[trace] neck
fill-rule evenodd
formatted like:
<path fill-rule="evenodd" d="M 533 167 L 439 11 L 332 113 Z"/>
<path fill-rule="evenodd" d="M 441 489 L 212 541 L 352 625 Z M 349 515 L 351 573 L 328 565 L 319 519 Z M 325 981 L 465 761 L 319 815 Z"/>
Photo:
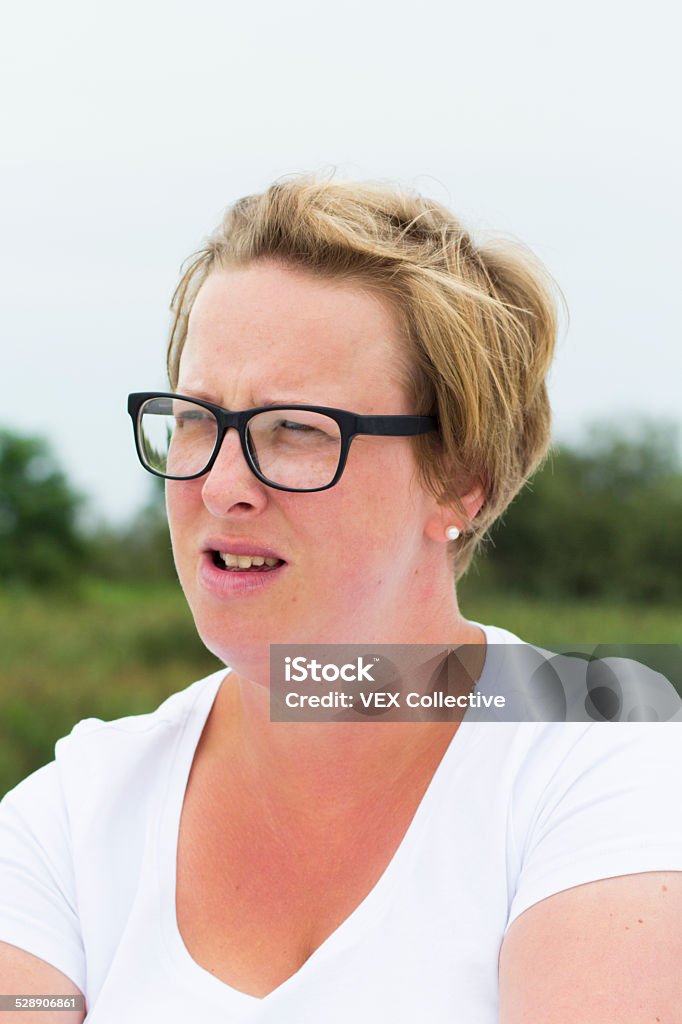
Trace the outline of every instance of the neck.
<path fill-rule="evenodd" d="M 224 680 L 212 711 L 205 739 L 218 765 L 231 772 L 269 804 L 287 807 L 287 813 L 303 819 L 312 814 L 318 816 L 323 806 L 334 816 L 404 791 L 420 766 L 434 771 L 458 726 L 452 722 L 271 722 L 269 688 L 233 670 Z M 482 630 L 457 616 L 448 631 L 442 628 L 417 633 L 420 643 L 437 643 L 445 645 L 472 644 L 481 645 L 480 669 L 484 661 L 485 637 Z M 392 636 L 391 642 L 418 642 L 413 640 Z"/>

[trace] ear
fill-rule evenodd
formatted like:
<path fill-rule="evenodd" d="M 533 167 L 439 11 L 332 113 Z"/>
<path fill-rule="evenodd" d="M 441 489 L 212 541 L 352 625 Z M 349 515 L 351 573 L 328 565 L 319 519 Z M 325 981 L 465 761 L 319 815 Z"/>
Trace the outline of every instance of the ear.
<path fill-rule="evenodd" d="M 455 506 L 450 503 L 434 503 L 434 509 L 427 522 L 425 532 L 430 539 L 439 543 L 449 543 L 446 533 L 447 528 L 455 525 L 463 534 L 468 522 L 475 517 L 485 501 L 485 491 L 482 483 L 478 480 L 466 494 L 459 497 L 468 518 L 465 520 Z"/>

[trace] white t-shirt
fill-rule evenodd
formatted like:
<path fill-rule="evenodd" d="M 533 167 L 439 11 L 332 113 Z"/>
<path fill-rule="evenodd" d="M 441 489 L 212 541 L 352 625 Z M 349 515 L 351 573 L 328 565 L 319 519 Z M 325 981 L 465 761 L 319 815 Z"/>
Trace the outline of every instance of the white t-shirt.
<path fill-rule="evenodd" d="M 85 994 L 90 1024 L 183 1024 L 196 1018 L 204 1024 L 333 1024 L 496 1023 L 498 1019 L 498 954 L 507 927 L 525 909 L 553 893 L 600 878 L 654 870 L 682 870 L 682 826 L 678 802 L 682 768 L 682 734 L 675 723 L 517 723 L 465 720 L 456 732 L 394 857 L 369 895 L 297 972 L 263 1000 L 235 990 L 192 961 L 179 933 L 175 911 L 175 866 L 179 821 L 188 775 L 202 730 L 226 669 L 222 669 L 167 699 L 154 713 L 105 722 L 87 718 L 56 744 L 55 760 L 20 783 L 0 804 L 0 938 L 40 957 L 68 975 Z M 479 690 L 504 678 L 504 647 L 519 640 L 505 630 L 484 626 L 489 646 Z"/>

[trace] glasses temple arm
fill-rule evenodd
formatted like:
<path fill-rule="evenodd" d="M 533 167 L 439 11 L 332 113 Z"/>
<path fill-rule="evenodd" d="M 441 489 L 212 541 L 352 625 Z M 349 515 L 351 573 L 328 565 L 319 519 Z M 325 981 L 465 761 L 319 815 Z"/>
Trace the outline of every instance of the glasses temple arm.
<path fill-rule="evenodd" d="M 354 433 L 366 435 L 383 436 L 412 436 L 427 433 L 438 429 L 438 421 L 436 417 L 411 415 L 399 416 L 390 416 L 360 416 L 356 418 Z"/>

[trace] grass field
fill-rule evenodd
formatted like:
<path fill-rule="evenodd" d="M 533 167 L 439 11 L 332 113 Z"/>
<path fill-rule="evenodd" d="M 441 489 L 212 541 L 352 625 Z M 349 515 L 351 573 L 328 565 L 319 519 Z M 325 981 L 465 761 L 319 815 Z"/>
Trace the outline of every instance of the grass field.
<path fill-rule="evenodd" d="M 44 595 L 28 592 L 0 593 L 0 795 L 53 756 L 55 739 L 68 733 L 76 722 L 88 716 L 108 719 L 152 710 L 167 696 L 220 666 L 197 639 L 190 614 L 179 587 L 130 586 L 93 583 L 84 585 L 77 596 Z M 682 623 L 679 609 L 540 601 L 469 593 L 465 582 L 459 604 L 467 618 L 508 628 L 529 642 L 552 648 L 577 644 L 620 643 L 682 643 Z"/>

